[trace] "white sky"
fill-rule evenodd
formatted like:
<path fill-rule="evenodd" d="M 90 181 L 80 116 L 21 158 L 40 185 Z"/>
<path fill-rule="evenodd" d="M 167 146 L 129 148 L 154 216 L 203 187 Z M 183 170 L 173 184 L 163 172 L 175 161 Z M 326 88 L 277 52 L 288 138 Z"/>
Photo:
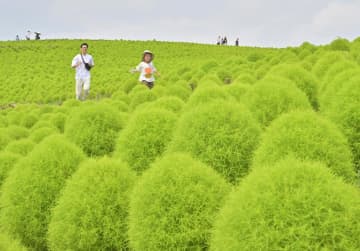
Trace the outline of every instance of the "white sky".
<path fill-rule="evenodd" d="M 0 0 L 0 40 L 14 40 L 17 33 L 24 39 L 27 29 L 43 32 L 43 38 L 79 38 L 147 40 L 152 39 L 172 41 L 184 41 L 204 43 L 215 43 L 218 35 L 227 36 L 231 45 L 238 36 L 242 45 L 279 47 L 300 44 L 304 41 L 320 44 L 328 43 L 337 37 L 344 37 L 352 40 L 360 35 L 360 0 L 300 0 L 295 1 L 287 0 L 220 0 L 216 1 L 192 0 L 180 0 L 176 1 L 160 0 L 70 0 Z"/>

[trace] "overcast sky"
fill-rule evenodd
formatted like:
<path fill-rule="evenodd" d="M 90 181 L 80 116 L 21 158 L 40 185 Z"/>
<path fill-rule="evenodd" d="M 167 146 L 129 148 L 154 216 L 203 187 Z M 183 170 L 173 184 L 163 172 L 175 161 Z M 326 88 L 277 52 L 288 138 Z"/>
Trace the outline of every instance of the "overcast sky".
<path fill-rule="evenodd" d="M 14 40 L 17 33 L 23 39 L 27 29 L 43 32 L 43 38 L 91 38 L 145 40 L 154 39 L 172 41 L 184 41 L 204 43 L 215 43 L 218 35 L 227 35 L 232 45 L 238 36 L 242 45 L 281 47 L 291 45 L 298 45 L 305 41 L 320 44 L 328 43 L 337 37 L 344 37 L 352 40 L 360 35 L 360 0 L 251 0 L 247 1 L 241 0 L 181 0 L 175 1 L 165 0 L 32 0 L 0 0 L 0 40 Z"/>

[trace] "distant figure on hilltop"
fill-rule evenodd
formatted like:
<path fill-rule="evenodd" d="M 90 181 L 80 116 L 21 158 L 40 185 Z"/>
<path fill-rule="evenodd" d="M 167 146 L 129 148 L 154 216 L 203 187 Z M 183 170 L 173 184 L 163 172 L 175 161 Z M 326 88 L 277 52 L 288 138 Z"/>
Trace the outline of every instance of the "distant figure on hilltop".
<path fill-rule="evenodd" d="M 222 39 L 222 37 L 220 36 L 218 36 L 217 43 L 217 45 L 221 45 Z"/>
<path fill-rule="evenodd" d="M 25 35 L 26 40 L 30 40 L 31 38 L 31 32 L 32 31 L 28 30 L 26 36 Z"/>
<path fill-rule="evenodd" d="M 235 46 L 239 46 L 239 38 L 237 38 L 235 42 Z"/>
<path fill-rule="evenodd" d="M 16 35 L 16 41 L 19 41 L 20 39 L 19 35 Z"/>
<path fill-rule="evenodd" d="M 35 36 L 35 40 L 40 40 L 40 35 L 42 34 L 38 32 L 34 32 Z"/>
<path fill-rule="evenodd" d="M 90 90 L 90 83 L 91 77 L 90 70 L 95 66 L 94 61 L 92 56 L 87 53 L 88 49 L 88 44 L 86 43 L 82 43 L 80 47 L 80 54 L 76 55 L 72 61 L 71 67 L 75 69 L 76 69 L 76 73 L 75 77 L 76 81 L 76 85 L 75 89 L 76 93 L 76 99 L 79 100 L 86 100 Z M 84 94 L 82 98 L 82 92 L 84 89 Z"/>
<path fill-rule="evenodd" d="M 227 45 L 228 41 L 226 35 L 222 40 L 222 45 Z"/>
<path fill-rule="evenodd" d="M 135 68 L 131 70 L 131 73 L 140 72 L 140 74 L 139 81 L 145 85 L 151 90 L 154 86 L 155 78 L 154 76 L 155 74 L 159 76 L 160 75 L 155 67 L 153 63 L 154 55 L 151 51 L 147 50 L 144 50 L 142 58 L 142 62 Z"/>

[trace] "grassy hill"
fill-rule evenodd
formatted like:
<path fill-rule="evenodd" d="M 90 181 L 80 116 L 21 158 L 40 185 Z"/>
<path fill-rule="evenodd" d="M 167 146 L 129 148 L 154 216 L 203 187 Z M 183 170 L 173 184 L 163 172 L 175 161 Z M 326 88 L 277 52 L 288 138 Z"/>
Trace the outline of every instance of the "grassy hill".
<path fill-rule="evenodd" d="M 96 64 L 93 74 L 93 84 L 92 89 L 93 97 L 100 95 L 109 96 L 117 90 L 125 88 L 129 81 L 133 81 L 138 78 L 129 74 L 129 70 L 140 62 L 142 52 L 146 49 L 152 50 L 156 55 L 155 64 L 164 76 L 158 81 L 165 85 L 168 81 L 173 83 L 179 80 L 187 80 L 197 81 L 214 66 L 212 70 L 212 75 L 216 75 L 223 70 L 234 73 L 234 77 L 242 72 L 239 67 L 243 64 L 247 65 L 247 58 L 253 56 L 253 61 L 264 57 L 277 50 L 263 49 L 220 47 L 205 45 L 178 43 L 153 42 L 111 41 L 89 41 L 90 46 L 89 51 L 94 57 Z M 71 60 L 79 51 L 80 41 L 71 40 L 67 41 L 57 40 L 53 41 L 40 41 L 0 42 L 1 59 L 0 64 L 1 69 L 0 80 L 0 103 L 4 104 L 12 102 L 36 102 L 47 103 L 63 101 L 73 97 L 74 71 L 70 68 Z"/>
<path fill-rule="evenodd" d="M 94 58 L 96 66 L 92 71 L 91 91 L 88 101 L 75 101 L 75 72 L 70 66 L 72 58 L 79 52 L 80 40 L 0 42 L 0 250 L 222 250 L 360 250 L 360 54 L 360 40 L 337 39 L 327 45 L 316 46 L 306 42 L 299 47 L 273 48 L 236 47 L 181 43 L 89 40 L 89 52 Z M 155 53 L 154 63 L 160 74 L 151 90 L 138 82 L 138 75 L 129 73 L 140 61 L 142 52 L 147 49 Z"/>

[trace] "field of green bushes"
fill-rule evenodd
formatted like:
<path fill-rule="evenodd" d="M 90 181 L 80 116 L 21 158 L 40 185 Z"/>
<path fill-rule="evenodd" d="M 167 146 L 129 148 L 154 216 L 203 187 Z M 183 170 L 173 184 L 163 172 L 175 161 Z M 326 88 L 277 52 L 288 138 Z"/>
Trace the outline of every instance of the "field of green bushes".
<path fill-rule="evenodd" d="M 360 38 L 353 41 L 337 39 L 327 45 L 316 46 L 306 42 L 300 46 L 280 49 L 204 45 L 185 43 L 118 41 L 89 41 L 89 53 L 93 55 L 96 66 L 92 71 L 91 91 L 88 101 L 76 101 L 74 71 L 70 66 L 72 58 L 77 54 L 81 41 L 73 40 L 0 42 L 0 251 L 146 251 L 199 250 L 222 251 L 313 250 L 360 251 Z M 160 73 L 152 90 L 139 83 L 137 74 L 130 74 L 129 70 L 138 64 L 145 49 L 155 52 L 154 64 Z"/>

